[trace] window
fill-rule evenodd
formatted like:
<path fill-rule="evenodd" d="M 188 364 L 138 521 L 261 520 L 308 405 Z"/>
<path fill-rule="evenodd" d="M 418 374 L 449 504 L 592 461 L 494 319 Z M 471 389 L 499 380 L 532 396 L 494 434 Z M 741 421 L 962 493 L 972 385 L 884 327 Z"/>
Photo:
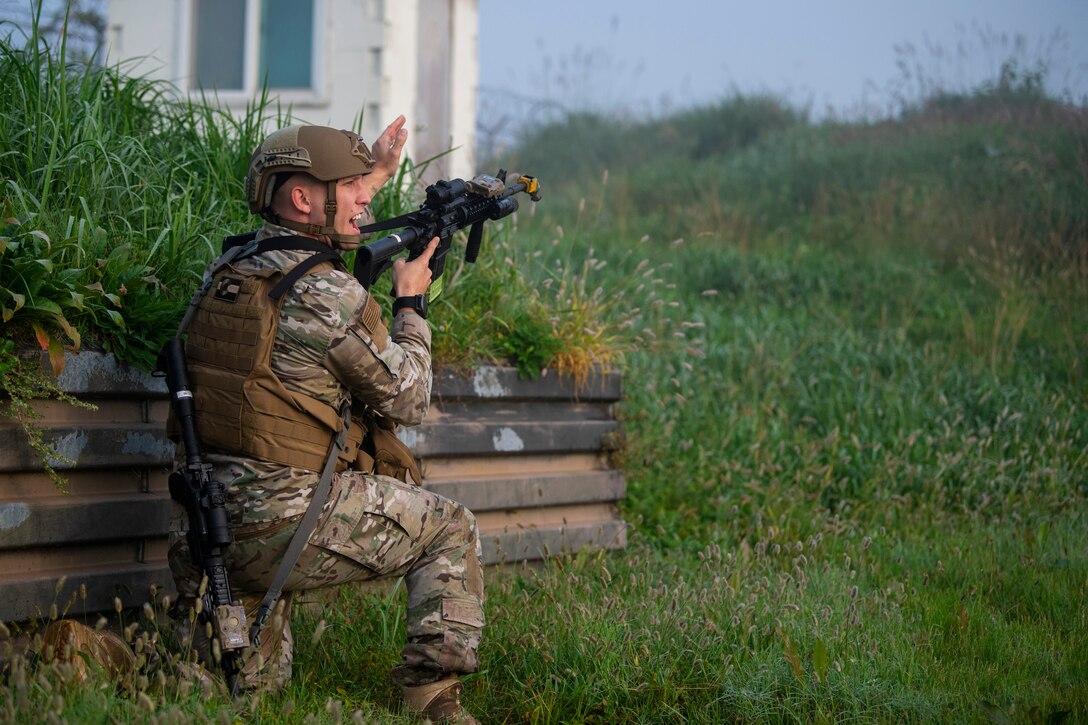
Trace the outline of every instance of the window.
<path fill-rule="evenodd" d="M 267 74 L 268 88 L 285 89 L 306 89 L 312 87 L 312 71 L 314 16 L 313 0 L 262 0 L 262 11 L 260 33 L 260 62 L 259 77 L 262 83 Z"/>
<path fill-rule="evenodd" d="M 246 0 L 196 0 L 195 45 L 192 72 L 196 85 L 206 89 L 239 90 L 243 88 L 245 13 Z"/>
<path fill-rule="evenodd" d="M 265 86 L 274 91 L 311 91 L 317 87 L 315 58 L 317 19 L 322 0 L 191 0 L 193 16 L 190 66 L 192 90 L 235 92 L 252 95 Z"/>

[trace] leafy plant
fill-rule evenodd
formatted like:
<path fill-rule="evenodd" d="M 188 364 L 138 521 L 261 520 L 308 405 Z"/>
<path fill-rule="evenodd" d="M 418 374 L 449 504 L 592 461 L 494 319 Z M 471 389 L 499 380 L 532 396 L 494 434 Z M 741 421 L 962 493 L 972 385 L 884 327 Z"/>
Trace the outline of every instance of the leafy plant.
<path fill-rule="evenodd" d="M 552 362 L 555 356 L 563 347 L 563 341 L 555 336 L 551 324 L 546 320 L 532 317 L 528 314 L 524 314 L 519 318 L 514 319 L 505 330 L 496 334 L 496 347 L 498 354 L 510 361 L 521 376 L 533 379 L 537 378 L 542 370 Z"/>
<path fill-rule="evenodd" d="M 45 376 L 35 361 L 27 361 L 16 356 L 14 340 L 0 338 L 0 389 L 7 395 L 0 408 L 0 416 L 16 421 L 26 436 L 29 446 L 46 473 L 62 493 L 67 493 L 67 481 L 56 470 L 57 465 L 73 465 L 74 461 L 56 452 L 45 440 L 44 430 L 34 422 L 41 417 L 32 405 L 35 400 L 55 399 L 83 409 L 96 410 L 94 405 L 77 399 Z"/>
<path fill-rule="evenodd" d="M 57 268 L 53 258 L 61 252 L 54 249 L 47 235 L 37 229 L 22 229 L 18 219 L 8 218 L 3 221 L 3 227 L 0 231 L 0 294 L 3 320 L 6 324 L 19 325 L 30 328 L 43 350 L 48 350 L 54 369 L 58 372 L 63 366 L 63 346 L 58 331 L 78 350 L 81 338 L 80 334 L 69 320 L 70 315 L 84 308 L 86 295 L 94 291 L 76 283 L 81 270 Z"/>

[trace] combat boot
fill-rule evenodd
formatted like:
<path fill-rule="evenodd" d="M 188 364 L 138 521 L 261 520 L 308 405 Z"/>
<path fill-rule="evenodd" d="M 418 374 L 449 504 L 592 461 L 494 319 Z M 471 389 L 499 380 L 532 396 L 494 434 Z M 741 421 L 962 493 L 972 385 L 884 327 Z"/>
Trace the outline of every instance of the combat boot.
<path fill-rule="evenodd" d="M 403 699 L 409 711 L 437 723 L 443 723 L 467 725 L 480 725 L 479 721 L 465 711 L 460 701 L 460 696 L 463 691 L 463 685 L 455 675 L 429 684 L 414 686 L 404 686 Z"/>

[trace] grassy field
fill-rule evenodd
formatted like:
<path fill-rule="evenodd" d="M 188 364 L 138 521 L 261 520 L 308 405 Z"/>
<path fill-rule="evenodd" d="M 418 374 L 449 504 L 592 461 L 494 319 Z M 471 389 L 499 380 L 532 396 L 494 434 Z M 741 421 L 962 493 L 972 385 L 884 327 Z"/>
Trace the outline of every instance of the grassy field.
<path fill-rule="evenodd" d="M 466 271 L 435 311 L 437 348 L 451 362 L 470 347 L 489 305 L 521 294 L 524 314 L 491 329 L 510 350 L 543 349 L 569 369 L 606 357 L 625 371 L 623 467 L 630 487 L 623 511 L 632 528 L 627 551 L 558 557 L 539 566 L 489 571 L 484 671 L 469 680 L 467 704 L 484 722 L 1088 722 L 1088 208 L 1088 116 L 1043 95 L 1031 80 L 1004 75 L 973 94 L 930 98 L 898 119 L 864 124 L 814 124 L 772 99 L 738 97 L 662 120 L 631 125 L 591 116 L 539 130 L 507 162 L 542 177 L 546 201 L 494 236 L 488 268 Z M 14 670 L 0 691 L 0 717 L 13 721 L 406 722 L 387 676 L 403 636 L 403 590 L 383 595 L 349 589 L 296 617 L 296 678 L 285 692 L 229 703 L 152 665 L 134 693 L 106 684 L 67 690 L 47 671 Z M 496 289 L 472 277 L 516 277 L 522 287 Z"/>

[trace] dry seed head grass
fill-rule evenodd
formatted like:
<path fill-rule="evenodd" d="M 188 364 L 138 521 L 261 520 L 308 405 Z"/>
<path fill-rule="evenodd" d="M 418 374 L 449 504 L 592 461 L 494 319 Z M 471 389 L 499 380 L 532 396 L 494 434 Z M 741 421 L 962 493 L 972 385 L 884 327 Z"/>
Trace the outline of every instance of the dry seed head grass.
<path fill-rule="evenodd" d="M 44 711 L 64 722 L 67 697 L 79 713 L 87 708 L 106 707 L 111 693 L 118 698 L 109 710 L 122 719 L 134 709 L 150 716 L 152 722 L 177 722 L 206 721 L 199 709 L 194 714 L 186 710 L 198 702 L 191 697 L 224 697 L 224 690 L 214 688 L 214 679 L 196 665 L 189 665 L 190 658 L 184 642 L 168 649 L 157 627 L 165 618 L 170 598 L 160 596 L 153 586 L 149 601 L 136 611 L 127 609 L 115 598 L 114 605 L 117 620 L 112 626 L 100 615 L 93 629 L 81 629 L 75 620 L 56 618 L 56 606 L 51 607 L 51 618 L 0 629 L 0 636 L 5 640 L 4 655 L 7 677 L 0 684 L 0 720 L 8 722 L 22 721 L 27 713 Z M 98 664 L 105 645 L 110 647 L 108 662 L 104 668 Z M 118 669 L 122 652 L 115 647 L 124 648 L 130 664 Z M 56 592 L 59 597 L 66 581 L 57 583 Z M 95 654 L 88 656 L 83 653 L 88 645 Z M 115 639 L 111 631 L 120 631 L 120 639 Z M 63 632 L 59 641 L 51 632 Z M 131 616 L 137 619 L 126 625 L 125 620 Z"/>
<path fill-rule="evenodd" d="M 666 321 L 658 309 L 668 303 L 662 297 L 668 285 L 658 274 L 669 266 L 652 267 L 647 259 L 641 259 L 631 272 L 617 279 L 615 273 L 607 278 L 602 274 L 608 265 L 608 260 L 598 259 L 591 247 L 586 257 L 577 268 L 559 259 L 547 271 L 548 275 L 535 291 L 545 306 L 554 311 L 551 317 L 553 332 L 564 344 L 555 357 L 555 368 L 583 381 L 593 368 L 621 365 L 627 353 L 638 351 L 652 352 L 672 343 L 664 332 Z M 629 250 L 622 261 L 626 262 L 631 254 Z"/>

